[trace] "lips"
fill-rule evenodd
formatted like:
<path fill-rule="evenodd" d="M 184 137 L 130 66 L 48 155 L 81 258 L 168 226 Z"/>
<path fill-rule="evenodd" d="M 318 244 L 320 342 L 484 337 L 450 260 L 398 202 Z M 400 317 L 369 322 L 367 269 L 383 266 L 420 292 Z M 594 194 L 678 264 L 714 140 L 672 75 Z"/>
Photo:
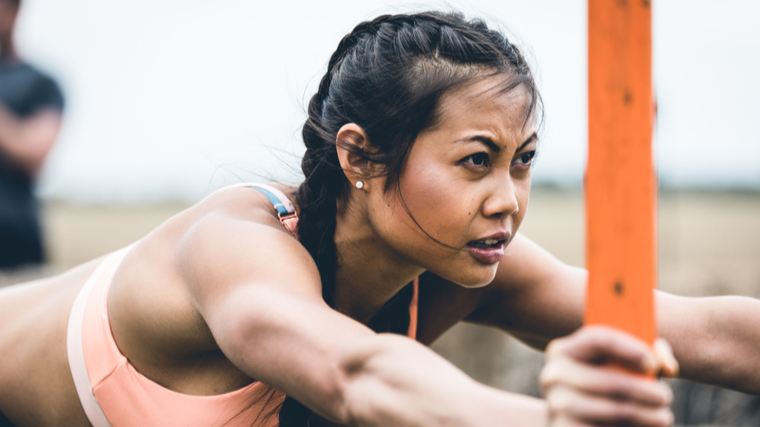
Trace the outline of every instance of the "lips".
<path fill-rule="evenodd" d="M 505 246 L 509 239 L 510 235 L 508 232 L 500 232 L 482 239 L 468 242 L 467 247 L 468 251 L 477 259 L 482 262 L 488 264 L 493 264 L 499 262 L 504 255 L 505 250 Z"/>

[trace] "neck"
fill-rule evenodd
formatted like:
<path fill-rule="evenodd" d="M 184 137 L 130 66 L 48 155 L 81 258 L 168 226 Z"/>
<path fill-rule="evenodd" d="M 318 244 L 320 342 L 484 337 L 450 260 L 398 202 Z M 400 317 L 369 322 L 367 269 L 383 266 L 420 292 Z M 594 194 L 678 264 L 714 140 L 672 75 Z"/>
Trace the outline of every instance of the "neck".
<path fill-rule="evenodd" d="M 335 306 L 337 310 L 365 324 L 381 309 L 386 302 L 405 286 L 425 270 L 421 267 L 416 265 L 393 250 L 375 233 L 364 212 L 352 206 L 349 208 L 340 202 L 336 219 L 335 243 L 339 254 L 338 265 L 336 271 Z"/>

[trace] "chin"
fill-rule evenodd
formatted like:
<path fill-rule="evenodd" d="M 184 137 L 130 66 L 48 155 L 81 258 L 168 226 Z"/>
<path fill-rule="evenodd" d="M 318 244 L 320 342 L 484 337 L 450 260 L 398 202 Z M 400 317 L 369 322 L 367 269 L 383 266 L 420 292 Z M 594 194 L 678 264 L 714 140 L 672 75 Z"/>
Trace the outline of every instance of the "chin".
<path fill-rule="evenodd" d="M 492 283 L 495 277 L 498 265 L 498 263 L 491 266 L 484 266 L 464 272 L 460 272 L 455 278 L 446 278 L 449 280 L 465 288 L 479 288 L 484 287 Z"/>

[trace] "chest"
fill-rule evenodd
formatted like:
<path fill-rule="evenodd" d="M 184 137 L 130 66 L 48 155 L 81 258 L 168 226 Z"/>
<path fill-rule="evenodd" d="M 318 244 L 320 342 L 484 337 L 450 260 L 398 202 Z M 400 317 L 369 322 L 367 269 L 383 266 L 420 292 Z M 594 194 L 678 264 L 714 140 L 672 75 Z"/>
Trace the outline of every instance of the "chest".
<path fill-rule="evenodd" d="M 429 346 L 448 330 L 459 322 L 464 320 L 480 306 L 487 297 L 487 288 L 467 289 L 430 273 L 425 273 L 420 278 L 418 313 L 417 339 L 420 343 Z"/>

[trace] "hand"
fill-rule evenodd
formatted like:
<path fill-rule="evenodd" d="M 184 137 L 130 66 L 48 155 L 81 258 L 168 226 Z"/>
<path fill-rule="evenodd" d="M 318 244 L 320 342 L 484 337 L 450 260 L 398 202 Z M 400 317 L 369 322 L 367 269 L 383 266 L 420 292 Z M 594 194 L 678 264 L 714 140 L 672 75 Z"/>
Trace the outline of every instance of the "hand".
<path fill-rule="evenodd" d="M 617 330 L 601 326 L 587 326 L 566 337 L 552 341 L 546 350 L 547 362 L 540 376 L 540 382 L 549 408 L 549 426 L 609 426 L 664 427 L 673 425 L 674 418 L 669 406 L 672 400 L 672 392 L 667 384 L 647 378 L 655 375 L 677 376 L 678 365 L 668 344 L 659 338 L 653 349 L 633 336 Z"/>

